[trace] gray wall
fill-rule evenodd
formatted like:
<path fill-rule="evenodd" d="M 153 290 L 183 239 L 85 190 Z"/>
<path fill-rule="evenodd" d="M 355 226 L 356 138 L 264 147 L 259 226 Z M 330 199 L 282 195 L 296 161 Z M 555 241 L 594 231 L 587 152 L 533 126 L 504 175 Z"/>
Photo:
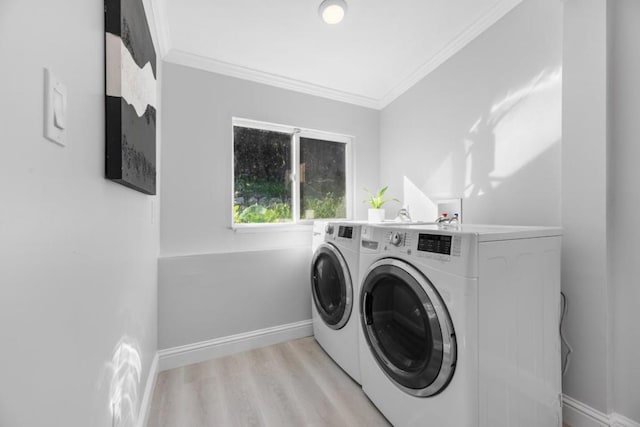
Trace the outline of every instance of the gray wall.
<path fill-rule="evenodd" d="M 612 274 L 613 352 L 612 358 L 613 374 L 613 409 L 640 423 L 640 397 L 637 392 L 640 385 L 640 315 L 638 304 L 640 300 L 640 252 L 636 246 L 640 239 L 640 229 L 634 226 L 633 218 L 640 209 L 640 192 L 638 188 L 640 181 L 640 169 L 637 164 L 640 159 L 640 145 L 638 141 L 640 129 L 640 52 L 638 45 L 640 30 L 638 23 L 640 16 L 640 2 L 633 0 L 610 0 L 610 32 L 611 42 L 609 78 L 611 93 L 610 111 L 611 173 L 611 209 L 609 217 L 611 226 L 611 259 L 610 270 Z"/>
<path fill-rule="evenodd" d="M 204 340 L 310 318 L 310 301 L 308 297 L 308 269 L 311 232 L 309 226 L 287 231 L 236 232 L 231 229 L 231 206 L 232 116 L 353 135 L 355 211 L 357 218 L 366 218 L 366 207 L 362 203 L 362 187 L 376 187 L 379 144 L 378 127 L 380 112 L 373 110 L 281 89 L 170 63 L 163 63 L 163 161 L 161 221 L 161 253 L 163 257 L 160 272 L 159 341 L 162 348 L 188 343 L 189 339 Z M 172 299 L 180 292 L 186 293 L 178 300 L 182 310 L 172 307 Z M 200 268 L 190 272 L 191 266 L 203 262 L 218 268 Z M 210 310 L 203 310 L 203 302 L 211 301 Z M 268 290 L 269 298 L 254 298 Z"/>
<path fill-rule="evenodd" d="M 153 204 L 158 200 L 104 179 L 104 44 L 103 1 L 76 0 L 29 1 L 3 0 L 0 4 L 0 78 L 3 83 L 0 110 L 3 152 L 0 158 L 0 338 L 0 426 L 112 426 L 111 401 L 118 389 L 132 399 L 131 405 L 122 400 L 121 417 L 114 425 L 133 425 L 156 346 L 156 302 L 157 290 L 158 220 L 152 221 Z M 48 66 L 68 88 L 68 145 L 64 149 L 43 138 L 43 66 Z M 119 358 L 122 370 L 114 370 Z"/>
<path fill-rule="evenodd" d="M 567 337 L 574 350 L 568 372 L 563 381 L 564 393 L 604 413 L 608 413 L 609 359 L 611 332 L 608 288 L 607 245 L 607 109 L 606 101 L 607 77 L 606 3 L 601 0 L 571 0 L 564 3 L 564 61 L 562 183 L 562 225 L 564 230 L 562 287 L 569 300 L 569 311 L 566 323 Z"/>
<path fill-rule="evenodd" d="M 505 224 L 560 225 L 560 147 L 561 127 L 562 3 L 556 0 L 525 1 L 381 112 L 381 184 L 389 184 L 394 195 L 409 205 L 414 217 L 431 220 L 434 214 L 420 208 L 429 205 L 420 199 L 463 198 L 464 222 Z"/>
<path fill-rule="evenodd" d="M 159 262 L 159 331 L 159 348 L 167 348 L 204 341 L 209 339 L 291 323 L 310 318 L 311 297 L 308 282 L 311 253 L 310 247 L 244 252 L 161 258 Z"/>
<path fill-rule="evenodd" d="M 640 154 L 637 136 L 640 132 L 640 125 L 636 116 L 640 111 L 640 55 L 637 48 L 640 32 L 637 23 L 640 12 L 640 3 L 630 0 L 570 0 L 565 3 L 565 82 L 563 120 L 563 226 L 565 230 L 565 248 L 563 260 L 563 288 L 570 298 L 571 306 L 567 323 L 567 332 L 575 351 L 564 386 L 567 394 L 605 413 L 617 413 L 640 422 L 640 399 L 636 392 L 640 383 L 640 369 L 637 363 L 640 358 L 640 314 L 636 304 L 640 300 L 638 251 L 634 244 L 640 238 L 640 234 L 627 220 L 640 208 L 640 198 L 637 188 L 640 177 L 637 164 Z"/>

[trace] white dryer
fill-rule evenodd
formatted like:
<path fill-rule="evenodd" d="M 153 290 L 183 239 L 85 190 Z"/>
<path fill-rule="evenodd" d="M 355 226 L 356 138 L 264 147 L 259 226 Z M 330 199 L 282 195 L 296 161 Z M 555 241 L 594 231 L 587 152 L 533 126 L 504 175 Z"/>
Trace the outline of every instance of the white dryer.
<path fill-rule="evenodd" d="M 349 375 L 360 384 L 360 375 L 358 349 L 359 308 L 358 293 L 360 231 L 363 223 L 346 222 L 321 222 L 314 226 L 314 250 L 311 266 L 312 319 L 315 339 L 332 359 Z M 324 237 L 320 243 L 321 227 L 324 228 Z"/>
<path fill-rule="evenodd" d="M 559 321 L 560 293 L 560 229 L 537 227 L 508 227 L 461 225 L 449 228 L 436 225 L 408 226 L 398 227 L 365 226 L 362 231 L 359 350 L 362 386 L 365 393 L 394 426 L 478 427 L 534 426 L 561 426 L 561 390 Z"/>

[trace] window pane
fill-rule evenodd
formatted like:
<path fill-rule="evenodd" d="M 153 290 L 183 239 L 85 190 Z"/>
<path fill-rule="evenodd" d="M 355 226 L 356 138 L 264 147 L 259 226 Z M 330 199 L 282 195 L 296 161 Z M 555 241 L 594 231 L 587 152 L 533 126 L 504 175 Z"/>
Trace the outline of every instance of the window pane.
<path fill-rule="evenodd" d="M 346 179 L 345 169 L 346 163 L 344 143 L 307 138 L 300 138 L 300 194 L 301 206 L 300 215 L 302 219 L 323 218 L 346 218 Z"/>
<path fill-rule="evenodd" d="M 291 182 L 289 178 L 291 173 L 291 135 L 284 133 L 234 126 L 234 223 L 261 223 L 288 222 L 292 221 L 291 196 Z"/>

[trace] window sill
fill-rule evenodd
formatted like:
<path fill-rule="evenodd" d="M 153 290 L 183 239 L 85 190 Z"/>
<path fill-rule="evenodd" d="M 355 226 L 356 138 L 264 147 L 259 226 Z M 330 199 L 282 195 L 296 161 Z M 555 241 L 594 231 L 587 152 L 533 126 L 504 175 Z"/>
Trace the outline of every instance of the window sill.
<path fill-rule="evenodd" d="M 278 224 L 235 224 L 230 227 L 235 233 L 263 233 L 286 232 L 300 232 L 311 231 L 313 227 L 313 221 L 309 222 L 292 223 Z"/>

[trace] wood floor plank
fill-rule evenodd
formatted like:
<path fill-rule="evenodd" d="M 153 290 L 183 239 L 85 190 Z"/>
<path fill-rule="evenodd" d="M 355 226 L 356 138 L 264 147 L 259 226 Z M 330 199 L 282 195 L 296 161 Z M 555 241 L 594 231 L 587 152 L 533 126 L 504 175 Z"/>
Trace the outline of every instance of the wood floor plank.
<path fill-rule="evenodd" d="M 390 426 L 386 420 L 364 394 L 359 386 L 331 360 L 312 337 L 308 337 L 159 373 L 150 411 L 148 427 L 178 427 L 253 426 L 275 427 L 288 426 L 338 427 L 347 426 Z"/>
<path fill-rule="evenodd" d="M 289 375 L 288 371 L 284 365 L 279 365 L 267 348 L 253 351 L 242 354 L 250 367 L 251 379 L 258 397 L 262 395 L 263 399 L 258 399 L 258 403 L 261 407 L 265 416 L 265 425 L 274 425 L 286 419 L 294 425 L 304 425 L 304 419 L 296 408 L 300 407 L 300 402 L 297 398 L 298 393 L 296 389 L 292 387 L 290 381 L 284 381 Z"/>

